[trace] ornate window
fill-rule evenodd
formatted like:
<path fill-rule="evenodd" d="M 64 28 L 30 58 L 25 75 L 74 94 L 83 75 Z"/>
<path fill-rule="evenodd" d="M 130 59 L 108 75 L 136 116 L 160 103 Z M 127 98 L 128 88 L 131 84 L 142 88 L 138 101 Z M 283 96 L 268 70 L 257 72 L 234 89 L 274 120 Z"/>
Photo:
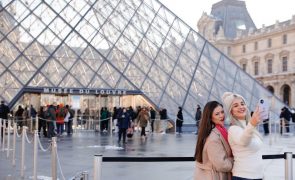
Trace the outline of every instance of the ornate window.
<path fill-rule="evenodd" d="M 272 39 L 268 39 L 268 48 L 272 47 Z"/>
<path fill-rule="evenodd" d="M 242 48 L 242 52 L 245 53 L 246 51 L 246 45 L 243 45 Z"/>
<path fill-rule="evenodd" d="M 243 71 L 246 71 L 247 65 L 245 62 L 243 65 L 242 63 L 242 67 Z"/>
<path fill-rule="evenodd" d="M 268 59 L 267 62 L 267 73 L 270 73 L 268 74 L 272 73 L 272 69 L 273 61 L 272 59 Z"/>
<path fill-rule="evenodd" d="M 283 40 L 283 44 L 287 44 L 287 34 L 284 34 L 282 40 Z"/>
<path fill-rule="evenodd" d="M 257 40 L 254 44 L 254 50 L 258 50 L 258 43 Z"/>
<path fill-rule="evenodd" d="M 257 61 L 255 62 L 254 63 L 254 75 L 258 75 L 259 73 L 259 62 Z"/>
<path fill-rule="evenodd" d="M 279 53 L 279 56 L 281 60 L 281 66 L 282 64 L 281 68 L 282 66 L 282 72 L 287 72 L 288 70 L 288 63 L 289 55 L 289 51 L 283 51 Z"/>
<path fill-rule="evenodd" d="M 270 85 L 266 87 L 272 94 L 274 94 L 274 90 L 273 86 Z"/>
<path fill-rule="evenodd" d="M 284 72 L 288 71 L 288 59 L 285 55 L 283 58 L 282 56 L 282 71 Z"/>

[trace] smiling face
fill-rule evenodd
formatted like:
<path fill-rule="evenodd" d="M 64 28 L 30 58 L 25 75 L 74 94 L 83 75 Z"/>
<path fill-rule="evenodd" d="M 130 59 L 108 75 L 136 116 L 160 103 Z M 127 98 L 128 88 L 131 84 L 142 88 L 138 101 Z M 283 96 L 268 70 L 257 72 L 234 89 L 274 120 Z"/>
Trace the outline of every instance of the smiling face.
<path fill-rule="evenodd" d="M 215 125 L 219 125 L 223 126 L 224 125 L 224 121 L 225 117 L 223 107 L 219 105 L 213 110 L 212 116 L 212 118 L 211 116 L 213 122 Z"/>
<path fill-rule="evenodd" d="M 232 103 L 231 113 L 233 117 L 239 120 L 244 120 L 246 117 L 247 110 L 245 102 L 244 103 L 243 99 L 239 98 L 235 98 Z"/>

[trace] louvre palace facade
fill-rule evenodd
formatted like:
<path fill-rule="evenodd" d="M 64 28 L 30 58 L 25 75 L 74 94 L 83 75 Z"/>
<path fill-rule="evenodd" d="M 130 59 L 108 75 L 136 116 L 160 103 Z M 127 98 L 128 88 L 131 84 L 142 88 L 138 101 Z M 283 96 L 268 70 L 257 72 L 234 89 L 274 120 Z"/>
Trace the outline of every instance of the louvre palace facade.
<path fill-rule="evenodd" d="M 295 57 L 295 14 L 290 19 L 283 22 L 276 21 L 273 25 L 267 26 L 263 25 L 261 29 L 257 29 L 246 8 L 246 5 L 244 1 L 224 0 L 213 5 L 212 8 L 211 14 L 204 13 L 198 22 L 199 32 L 207 39 L 229 57 L 246 72 L 259 81 L 272 93 L 274 94 L 291 107 L 295 107 L 295 65 L 294 61 Z"/>
<path fill-rule="evenodd" d="M 189 124 L 194 122 L 195 111 L 198 104 L 204 107 L 205 103 L 211 100 L 220 100 L 222 95 L 225 91 L 232 91 L 243 95 L 253 111 L 260 97 L 271 103 L 271 117 L 277 117 L 284 103 L 252 77 L 250 68 L 252 60 L 248 61 L 246 72 L 232 61 L 229 56 L 216 48 L 206 39 L 190 27 L 175 14 L 168 9 L 157 0 L 7 0 L 1 2 L 0 19 L 0 99 L 5 101 L 11 107 L 22 105 L 26 106 L 32 104 L 37 107 L 55 102 L 69 104 L 75 108 L 95 110 L 103 106 L 111 108 L 115 106 L 152 106 L 157 109 L 166 108 L 170 118 L 174 120 L 179 106 L 183 107 L 184 121 Z M 232 53 L 232 58 L 249 59 L 251 47 L 247 46 L 247 50 L 243 56 Z M 237 49 L 244 43 L 239 43 L 231 47 L 233 52 Z M 279 56 L 273 50 L 273 57 Z M 259 55 L 261 60 L 266 58 Z M 276 94 L 276 86 L 273 86 Z M 288 51 L 290 57 L 292 52 Z"/>

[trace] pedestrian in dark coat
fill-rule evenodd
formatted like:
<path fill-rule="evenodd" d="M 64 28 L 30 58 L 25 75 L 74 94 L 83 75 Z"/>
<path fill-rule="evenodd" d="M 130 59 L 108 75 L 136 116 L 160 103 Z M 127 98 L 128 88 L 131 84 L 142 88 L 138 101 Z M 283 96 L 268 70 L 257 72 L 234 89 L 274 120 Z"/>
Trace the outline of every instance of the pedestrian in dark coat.
<path fill-rule="evenodd" d="M 119 112 L 118 116 L 118 120 L 119 136 L 118 143 L 120 143 L 122 136 L 123 134 L 123 143 L 126 143 L 126 132 L 127 130 L 130 126 L 130 124 L 132 120 L 132 118 L 126 110 L 126 108 L 123 108 L 121 112 Z"/>
<path fill-rule="evenodd" d="M 183 118 L 182 109 L 182 107 L 179 107 L 179 110 L 177 114 L 176 126 L 177 130 L 178 133 L 182 133 Z"/>

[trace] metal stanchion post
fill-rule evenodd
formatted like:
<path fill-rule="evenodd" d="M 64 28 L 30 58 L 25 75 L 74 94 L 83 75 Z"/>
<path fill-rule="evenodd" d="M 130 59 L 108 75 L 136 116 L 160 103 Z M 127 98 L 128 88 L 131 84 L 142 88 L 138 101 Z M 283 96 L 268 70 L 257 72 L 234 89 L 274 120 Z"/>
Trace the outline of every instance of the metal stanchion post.
<path fill-rule="evenodd" d="M 101 180 L 102 168 L 102 155 L 95 155 L 94 158 L 94 171 L 93 178 L 94 176 L 93 180 Z"/>
<path fill-rule="evenodd" d="M 7 135 L 7 158 L 9 158 L 10 152 L 10 134 L 11 122 L 12 121 L 8 120 Z"/>
<path fill-rule="evenodd" d="M 2 147 L 2 151 L 6 150 L 5 149 L 5 141 L 6 135 L 5 131 L 6 127 L 6 122 L 7 121 L 3 120 L 3 138 Z"/>
<path fill-rule="evenodd" d="M 77 114 L 78 112 L 76 108 L 75 111 L 75 112 L 73 120 L 74 130 L 73 128 L 73 133 L 76 132 L 77 132 Z"/>
<path fill-rule="evenodd" d="M 113 133 L 112 127 L 113 128 L 112 116 L 111 118 L 110 116 L 110 128 L 109 129 L 111 137 Z"/>
<path fill-rule="evenodd" d="M 176 121 L 175 121 L 174 125 L 175 131 L 175 136 L 177 133 Z"/>
<path fill-rule="evenodd" d="M 84 180 L 88 180 L 88 172 L 87 171 L 83 171 L 82 174 L 82 179 Z"/>
<path fill-rule="evenodd" d="M 24 169 L 25 153 L 25 138 L 27 127 L 25 126 L 23 126 L 22 135 L 22 139 L 21 154 L 21 177 L 24 178 Z"/>
<path fill-rule="evenodd" d="M 16 139 L 17 127 L 17 123 L 13 123 L 13 132 L 14 130 L 13 137 L 13 148 L 12 161 L 12 165 L 15 166 L 15 162 L 16 164 L 15 159 L 16 145 Z"/>
<path fill-rule="evenodd" d="M 293 157 L 292 152 L 286 152 L 284 153 L 285 155 L 285 180 L 293 180 L 293 165 L 292 161 L 293 161 L 292 157 L 292 155 Z"/>
<path fill-rule="evenodd" d="M 30 120 L 30 132 L 33 132 L 33 117 L 31 117 Z"/>
<path fill-rule="evenodd" d="M 1 135 L 0 142 L 0 146 L 1 148 L 3 138 L 2 133 L 2 126 L 3 128 L 2 124 L 3 120 L 2 122 L 2 118 L 0 118 L 0 137 Z"/>
<path fill-rule="evenodd" d="M 57 150 L 56 137 L 52 137 L 52 141 L 51 148 L 52 146 L 51 152 L 52 150 L 51 154 L 52 152 L 51 157 L 51 170 L 52 180 L 57 180 L 57 156 L 56 154 Z"/>
<path fill-rule="evenodd" d="M 34 153 L 33 158 L 33 179 L 36 180 L 37 180 L 37 165 L 38 149 L 38 130 L 34 130 L 34 151 L 33 155 Z"/>
<path fill-rule="evenodd" d="M 38 130 L 39 124 L 39 120 L 38 115 L 36 115 L 35 120 L 35 130 Z"/>

